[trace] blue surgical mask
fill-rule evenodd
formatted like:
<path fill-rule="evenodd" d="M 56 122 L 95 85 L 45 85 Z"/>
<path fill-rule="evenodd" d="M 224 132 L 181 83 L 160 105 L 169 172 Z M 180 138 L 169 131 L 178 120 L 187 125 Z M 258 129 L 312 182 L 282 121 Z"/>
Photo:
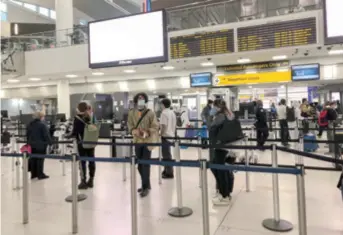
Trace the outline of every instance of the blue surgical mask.
<path fill-rule="evenodd" d="M 212 108 L 210 111 L 210 116 L 215 116 L 217 113 L 217 109 L 216 108 Z"/>

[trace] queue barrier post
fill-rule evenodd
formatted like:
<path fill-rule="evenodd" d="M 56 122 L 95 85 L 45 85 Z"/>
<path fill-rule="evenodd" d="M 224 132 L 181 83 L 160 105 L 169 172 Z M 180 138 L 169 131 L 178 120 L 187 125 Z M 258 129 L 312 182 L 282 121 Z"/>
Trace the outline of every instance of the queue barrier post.
<path fill-rule="evenodd" d="M 13 189 L 15 190 L 19 190 L 21 189 L 20 182 L 20 166 L 21 164 L 20 157 L 16 157 L 15 160 L 15 185 Z"/>
<path fill-rule="evenodd" d="M 72 200 L 72 233 L 74 234 L 78 233 L 78 203 L 77 184 L 78 180 L 77 173 L 77 161 L 78 161 L 76 153 L 74 152 L 72 155 L 72 167 L 71 165 L 72 171 L 71 175 L 72 185 L 72 196 L 71 194 Z"/>
<path fill-rule="evenodd" d="M 162 184 L 162 166 L 160 165 L 158 165 L 158 180 L 159 184 Z M 162 160 L 162 146 L 159 146 L 158 149 L 158 158 L 161 163 Z"/>
<path fill-rule="evenodd" d="M 122 163 L 122 173 L 123 181 L 125 182 L 127 178 L 126 173 L 126 163 Z M 132 146 L 129 146 L 129 156 L 132 156 L 132 148 L 133 150 Z M 125 140 L 125 136 L 123 133 L 121 137 L 122 138 L 122 142 L 123 144 Z M 124 145 L 123 148 L 125 147 Z M 113 149 L 112 152 L 114 151 Z M 124 155 L 123 157 L 125 157 Z M 115 149 L 115 146 L 114 147 Z"/>
<path fill-rule="evenodd" d="M 202 150 L 201 148 L 197 148 L 198 154 L 198 160 L 201 161 L 202 157 Z M 202 185 L 201 180 L 202 176 L 201 178 L 201 170 L 199 167 L 199 187 L 201 188 Z M 202 141 L 201 136 L 199 136 L 198 139 L 198 144 L 201 145 Z"/>
<path fill-rule="evenodd" d="M 301 170 L 301 174 L 296 175 L 297 189 L 298 217 L 299 231 L 299 235 L 307 235 L 307 225 L 306 210 L 306 206 L 305 187 L 305 183 L 304 176 L 305 174 L 304 165 L 297 165 L 297 169 L 299 169 Z"/>
<path fill-rule="evenodd" d="M 176 167 L 175 172 L 176 170 L 176 180 L 177 200 L 177 207 L 172 207 L 174 208 L 169 209 L 168 213 L 170 216 L 177 217 L 185 217 L 190 216 L 193 212 L 191 208 L 185 207 L 183 205 L 182 196 L 182 192 L 181 173 L 181 169 L 180 167 Z M 176 140 L 175 143 L 175 149 L 174 147 L 175 155 L 175 161 L 178 163 L 180 163 L 180 140 Z"/>
<path fill-rule="evenodd" d="M 248 171 L 247 170 L 245 175 L 246 177 L 246 192 L 250 192 L 250 172 Z M 248 149 L 243 150 L 245 151 L 245 166 L 248 167 L 249 167 L 249 162 Z M 246 146 L 248 146 L 248 137 L 245 137 L 244 141 Z"/>
<path fill-rule="evenodd" d="M 203 158 L 200 162 L 201 176 L 201 181 L 202 185 L 201 189 L 202 193 L 202 205 L 203 225 L 203 235 L 210 235 L 210 231 L 209 214 L 209 210 L 208 193 L 208 189 L 207 170 L 207 161 L 204 159 Z"/>
<path fill-rule="evenodd" d="M 82 170 L 81 163 L 78 158 L 79 155 L 78 154 L 77 140 L 75 138 L 73 141 L 73 149 L 72 158 L 74 158 L 75 156 L 76 162 L 75 160 L 76 164 L 80 164 L 79 170 L 80 168 L 80 172 L 82 175 Z M 87 195 L 83 194 L 78 194 L 77 189 L 77 183 L 78 179 L 77 174 L 77 165 L 75 169 L 76 175 L 76 188 L 75 186 L 76 190 L 77 200 L 78 202 L 83 201 L 87 199 Z M 73 203 L 73 187 L 72 190 L 72 195 L 66 197 L 65 200 L 66 202 Z M 72 183 L 73 181 L 73 171 L 74 167 L 73 164 L 74 164 L 72 160 L 71 164 L 72 170 Z"/>
<path fill-rule="evenodd" d="M 10 140 L 11 144 L 11 148 L 12 152 L 11 150 L 12 153 L 16 153 L 17 149 L 16 151 L 16 139 L 14 135 L 12 135 Z M 15 158 L 12 158 L 12 173 L 15 169 Z"/>
<path fill-rule="evenodd" d="M 29 204 L 28 195 L 29 197 L 28 188 L 28 154 L 29 153 L 25 152 L 23 154 L 23 174 L 22 178 L 23 182 L 23 190 L 22 195 L 23 199 L 22 204 L 23 202 L 22 214 L 23 218 L 23 224 L 28 224 L 29 220 Z"/>
<path fill-rule="evenodd" d="M 296 155 L 297 160 L 296 163 L 296 164 L 300 164 L 300 165 L 304 164 L 304 161 L 303 156 L 299 155 Z M 304 140 L 303 138 L 299 138 L 299 151 L 303 151 L 304 147 Z"/>
<path fill-rule="evenodd" d="M 137 209 L 137 205 L 136 180 L 136 170 L 135 166 L 136 164 L 136 160 L 135 156 L 131 156 L 131 161 L 130 168 L 131 178 L 130 176 L 131 182 L 131 231 L 132 229 L 131 234 L 134 235 L 138 235 L 138 224 Z"/>
<path fill-rule="evenodd" d="M 65 176 L 66 174 L 66 160 L 62 160 L 62 176 Z M 66 153 L 65 152 L 65 144 L 61 144 L 61 150 L 60 155 L 63 157 L 65 157 Z M 63 141 L 64 140 L 64 136 L 62 134 L 59 138 L 60 141 Z"/>
<path fill-rule="evenodd" d="M 289 222 L 280 218 L 280 204 L 279 191 L 279 187 L 278 174 L 274 173 L 272 175 L 273 197 L 273 207 L 274 217 L 263 220 L 262 225 L 267 229 L 278 232 L 284 232 L 289 231 L 293 229 L 293 225 Z M 276 148 L 276 144 L 272 144 L 272 167 L 277 168 L 278 166 L 277 153 Z"/>

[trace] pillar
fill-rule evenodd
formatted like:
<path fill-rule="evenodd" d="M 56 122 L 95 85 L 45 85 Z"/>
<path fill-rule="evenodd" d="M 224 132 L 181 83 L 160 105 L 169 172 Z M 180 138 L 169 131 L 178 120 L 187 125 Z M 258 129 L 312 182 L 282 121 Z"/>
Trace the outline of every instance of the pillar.
<path fill-rule="evenodd" d="M 288 84 L 286 84 L 285 87 L 285 97 L 286 103 L 287 105 L 291 105 L 290 100 L 289 102 L 288 89 Z"/>
<path fill-rule="evenodd" d="M 70 45 L 71 43 L 71 35 L 73 32 L 73 0 L 55 0 L 56 22 L 56 43 L 59 45 Z"/>
<path fill-rule="evenodd" d="M 70 118 L 70 96 L 69 81 L 67 80 L 61 80 L 63 81 L 59 81 L 57 85 L 57 112 L 60 113 L 65 113 L 67 119 Z"/>

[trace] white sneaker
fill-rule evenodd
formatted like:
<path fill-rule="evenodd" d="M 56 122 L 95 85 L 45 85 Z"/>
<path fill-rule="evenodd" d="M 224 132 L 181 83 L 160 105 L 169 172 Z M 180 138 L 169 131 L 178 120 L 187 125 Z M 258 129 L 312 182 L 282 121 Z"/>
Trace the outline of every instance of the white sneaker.
<path fill-rule="evenodd" d="M 223 198 L 220 194 L 218 197 L 213 199 L 212 201 L 214 206 L 228 206 L 230 204 L 231 198 L 232 197 L 227 197 Z"/>

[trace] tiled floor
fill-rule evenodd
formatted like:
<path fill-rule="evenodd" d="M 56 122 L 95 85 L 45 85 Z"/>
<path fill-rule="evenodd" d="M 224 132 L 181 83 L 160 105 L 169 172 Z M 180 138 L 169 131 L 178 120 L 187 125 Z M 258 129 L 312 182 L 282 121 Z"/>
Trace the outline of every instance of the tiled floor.
<path fill-rule="evenodd" d="M 15 173 L 11 171 L 11 159 L 1 158 L 2 162 L 1 211 L 1 235 L 64 235 L 71 234 L 71 204 L 65 203 L 64 198 L 71 193 L 70 180 L 70 167 L 68 162 L 66 176 L 62 176 L 61 162 L 52 160 L 46 160 L 46 172 L 51 178 L 45 181 L 30 181 L 30 222 L 25 226 L 21 224 L 21 191 L 13 190 Z M 151 194 L 145 199 L 138 198 L 138 226 L 140 235 L 197 235 L 202 234 L 202 225 L 201 192 L 199 186 L 199 177 L 197 169 L 189 168 L 182 168 L 183 201 L 184 205 L 192 208 L 194 212 L 192 216 L 185 218 L 171 218 L 167 213 L 169 208 L 176 206 L 176 193 L 175 180 L 166 180 L 159 186 L 158 181 L 158 171 L 156 165 L 152 169 L 152 187 Z M 130 181 L 122 182 L 122 165 L 106 163 L 97 163 L 96 185 L 94 189 L 85 191 L 88 197 L 86 201 L 79 203 L 79 235 L 131 235 L 130 198 Z M 272 183 L 271 175 L 255 173 L 251 173 L 252 192 L 245 192 L 245 173 L 236 173 L 235 186 L 232 203 L 229 207 L 213 207 L 210 201 L 210 229 L 212 235 L 271 235 L 278 234 L 265 229 L 260 225 L 264 219 L 272 217 L 273 210 Z M 343 235 L 343 206 L 342 199 L 336 185 L 339 176 L 338 172 L 323 172 L 307 171 L 306 180 L 307 222 L 309 235 Z M 294 176 L 279 175 L 280 184 L 281 218 L 294 223 L 294 230 L 286 234 L 299 234 L 298 227 L 296 189 L 296 182 Z M 294 164 L 295 159 L 294 155 L 278 152 L 279 164 Z M 182 159 L 196 159 L 197 150 L 193 149 L 182 150 Z M 97 147 L 96 155 L 100 157 L 109 156 L 109 146 Z M 270 151 L 258 152 L 260 162 L 270 163 Z M 332 165 L 305 159 L 306 165 L 328 166 Z M 214 182 L 212 174 L 208 172 L 210 195 L 214 190 Z M 318 151 L 325 152 L 326 148 Z M 205 150 L 203 156 L 208 155 Z M 129 180 L 129 167 L 127 170 Z"/>

